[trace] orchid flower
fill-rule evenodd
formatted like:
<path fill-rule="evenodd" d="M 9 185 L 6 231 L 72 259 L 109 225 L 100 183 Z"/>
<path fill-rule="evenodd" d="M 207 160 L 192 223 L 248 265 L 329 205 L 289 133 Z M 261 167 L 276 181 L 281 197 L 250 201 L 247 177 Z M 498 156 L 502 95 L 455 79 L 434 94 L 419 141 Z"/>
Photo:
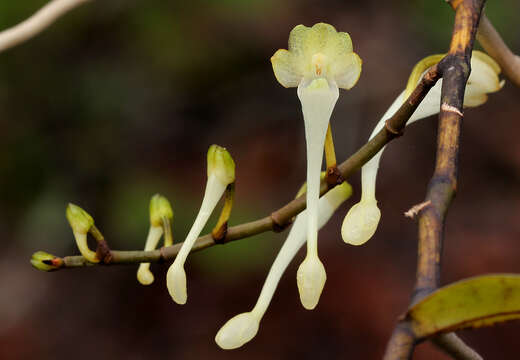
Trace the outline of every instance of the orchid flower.
<path fill-rule="evenodd" d="M 281 277 L 291 261 L 305 242 L 306 236 L 307 210 L 297 216 L 288 236 L 271 267 L 264 284 L 256 304 L 253 309 L 249 312 L 242 313 L 229 320 L 218 332 L 215 338 L 216 343 L 223 349 L 236 349 L 252 339 L 256 334 L 258 330 L 260 322 L 270 303 Z M 349 184 L 345 182 L 331 190 L 319 200 L 319 215 L 318 224 L 319 228 L 323 227 L 328 221 L 336 210 L 351 194 L 352 190 Z"/>
<path fill-rule="evenodd" d="M 339 88 L 350 89 L 356 84 L 361 72 L 361 60 L 357 54 L 353 52 L 352 42 L 348 33 L 338 32 L 330 24 L 318 23 L 310 28 L 299 24 L 291 31 L 288 44 L 289 50 L 281 49 L 276 52 L 271 59 L 274 72 L 279 83 L 285 87 L 297 87 L 297 93 L 301 103 L 304 120 L 307 151 L 307 179 L 308 189 L 306 197 L 307 207 L 307 256 L 298 269 L 297 280 L 301 301 L 306 309 L 313 309 L 317 304 L 326 280 L 325 269 L 318 257 L 317 244 L 318 218 L 318 206 L 321 168 L 325 138 L 331 114 L 339 95 Z"/>
<path fill-rule="evenodd" d="M 181 248 L 174 261 L 168 270 L 167 275 L 167 287 L 170 294 L 174 301 L 179 304 L 185 304 L 187 300 L 186 277 L 184 266 L 185 261 L 195 242 L 210 216 L 225 191 L 227 186 L 235 181 L 235 164 L 229 153 L 226 149 L 216 145 L 211 145 L 208 151 L 207 158 L 207 175 L 208 177 L 205 192 L 199 212 Z"/>
<path fill-rule="evenodd" d="M 350 209 L 345 218 L 342 225 L 342 237 L 345 242 L 354 245 L 362 245 L 372 237 L 376 230 L 381 216 L 375 195 L 376 176 L 384 147 L 368 162 L 362 168 L 362 191 L 361 200 Z M 502 88 L 504 82 L 499 80 L 500 66 L 490 57 L 481 51 L 473 51 L 471 61 L 472 70 L 465 89 L 464 107 L 476 107 L 486 102 L 488 93 L 496 92 Z M 432 55 L 420 61 L 414 68 L 408 82 L 406 90 L 401 93 L 385 113 L 374 129 L 369 139 L 373 138 L 384 126 L 386 120 L 393 116 L 410 95 L 426 71 L 441 60 L 445 55 Z M 435 114 L 439 113 L 442 84 L 442 78 L 428 93 L 410 118 L 408 124 Z"/>
<path fill-rule="evenodd" d="M 173 211 L 169 202 L 165 197 L 157 194 L 151 198 L 149 209 L 150 217 L 150 226 L 148 235 L 146 241 L 144 251 L 150 251 L 155 250 L 162 235 L 165 234 L 165 246 L 171 246 L 173 242 L 171 236 L 171 229 L 170 225 L 173 218 Z M 152 284 L 154 280 L 154 276 L 150 269 L 150 263 L 141 263 L 137 272 L 137 280 L 143 285 L 148 285 Z"/>

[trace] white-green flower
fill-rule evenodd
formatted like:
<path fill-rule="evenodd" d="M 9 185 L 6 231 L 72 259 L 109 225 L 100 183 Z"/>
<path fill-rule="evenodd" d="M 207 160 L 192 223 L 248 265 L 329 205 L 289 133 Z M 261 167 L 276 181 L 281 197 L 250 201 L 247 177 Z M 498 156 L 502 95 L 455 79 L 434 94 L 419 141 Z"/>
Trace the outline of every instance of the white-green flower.
<path fill-rule="evenodd" d="M 345 218 L 342 225 L 342 237 L 345 242 L 354 245 L 362 245 L 372 237 L 376 230 L 381 216 L 375 195 L 376 177 L 383 148 L 368 162 L 362 168 L 362 191 L 361 200 L 350 209 Z M 487 102 L 488 93 L 496 92 L 501 89 L 505 82 L 499 80 L 500 66 L 490 57 L 481 51 L 473 51 L 471 61 L 472 70 L 465 90 L 464 107 L 475 107 Z M 385 121 L 395 114 L 395 113 L 409 96 L 426 71 L 441 60 L 445 55 L 432 55 L 420 61 L 414 68 L 408 82 L 406 90 L 400 94 L 383 116 L 374 129 L 369 139 L 376 135 L 385 125 Z M 439 80 L 426 96 L 410 118 L 408 124 L 435 114 L 439 113 L 441 105 L 440 100 L 442 84 L 442 80 Z"/>
<path fill-rule="evenodd" d="M 195 242 L 210 216 L 225 191 L 227 186 L 235 181 L 235 164 L 228 151 L 224 148 L 213 144 L 208 150 L 207 159 L 207 175 L 208 177 L 205 192 L 201 207 L 192 227 L 189 232 L 181 248 L 174 261 L 168 270 L 167 275 L 167 287 L 170 294 L 174 301 L 179 304 L 185 304 L 187 300 L 186 275 L 184 268 L 185 261 Z"/>
<path fill-rule="evenodd" d="M 290 33 L 288 50 L 279 49 L 271 59 L 276 78 L 285 87 L 298 87 L 297 93 L 301 102 L 304 119 L 307 150 L 307 256 L 298 269 L 297 278 L 300 297 L 305 308 L 310 309 L 315 308 L 326 280 L 326 273 L 317 253 L 318 207 L 320 175 L 325 137 L 331 114 L 339 95 L 339 88 L 350 89 L 356 84 L 361 72 L 361 59 L 353 50 L 351 39 L 347 33 L 339 32 L 330 24 L 318 23 L 310 28 L 302 25 L 296 26 Z"/>
<path fill-rule="evenodd" d="M 236 349 L 252 339 L 256 334 L 258 330 L 260 322 L 270 303 L 280 279 L 287 267 L 298 251 L 305 242 L 307 229 L 306 225 L 307 221 L 307 210 L 297 216 L 288 236 L 271 267 L 256 304 L 253 309 L 249 312 L 242 313 L 227 321 L 218 332 L 215 338 L 216 343 L 223 349 Z M 331 190 L 321 198 L 319 200 L 319 215 L 318 224 L 320 228 L 326 224 L 336 210 L 351 194 L 352 190 L 349 184 L 345 182 Z"/>

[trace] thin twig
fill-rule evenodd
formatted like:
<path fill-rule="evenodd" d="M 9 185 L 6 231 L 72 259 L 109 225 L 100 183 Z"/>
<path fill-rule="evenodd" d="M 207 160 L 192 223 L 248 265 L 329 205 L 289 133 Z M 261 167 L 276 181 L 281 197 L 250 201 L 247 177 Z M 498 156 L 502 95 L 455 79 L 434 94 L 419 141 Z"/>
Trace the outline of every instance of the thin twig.
<path fill-rule="evenodd" d="M 91 0 L 53 0 L 47 4 L 30 17 L 21 23 L 1 32 L 0 33 L 0 52 L 1 52 L 20 44 L 37 35 L 48 27 L 60 17 L 80 5 Z"/>
<path fill-rule="evenodd" d="M 483 357 L 478 354 L 478 353 L 468 346 L 458 337 L 452 333 L 440 335 L 432 339 L 432 342 L 446 353 L 456 360 L 483 360 Z"/>
<path fill-rule="evenodd" d="M 413 206 L 408 210 L 409 211 L 404 212 L 404 216 L 410 218 L 410 219 L 414 219 L 422 210 L 431 204 L 431 201 L 429 200 Z"/>
<path fill-rule="evenodd" d="M 471 53 L 484 0 L 452 0 L 451 5 L 456 9 L 454 28 L 448 55 L 438 65 L 443 78 L 441 97 L 441 109 L 439 117 L 439 123 L 435 171 L 429 183 L 425 203 L 430 200 L 431 204 L 422 210 L 419 217 L 419 230 L 418 261 L 414 293 L 412 297 L 411 304 L 415 303 L 436 289 L 440 282 L 440 261 L 442 250 L 444 222 L 447 211 L 455 194 L 457 183 L 458 157 L 464 95 L 465 86 L 470 72 Z M 384 356 L 384 360 L 402 360 L 411 358 L 416 342 L 421 340 L 415 337 L 410 341 L 409 318 L 402 317 L 393 332 Z M 403 337 L 408 338 L 406 342 L 401 341 Z"/>
<path fill-rule="evenodd" d="M 477 39 L 482 46 L 486 51 L 490 55 L 497 61 L 506 77 L 517 86 L 520 87 L 520 56 L 514 54 L 505 43 L 500 35 L 493 26 L 489 19 L 483 13 L 477 34 Z"/>

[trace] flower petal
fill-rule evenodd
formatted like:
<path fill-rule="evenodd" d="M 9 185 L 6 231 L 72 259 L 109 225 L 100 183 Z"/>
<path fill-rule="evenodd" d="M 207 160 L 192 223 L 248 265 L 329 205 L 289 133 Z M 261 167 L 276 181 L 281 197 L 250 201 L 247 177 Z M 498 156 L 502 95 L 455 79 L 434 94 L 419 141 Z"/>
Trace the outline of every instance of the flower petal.
<path fill-rule="evenodd" d="M 438 113 L 439 113 L 440 109 L 440 99 L 442 87 L 442 80 L 439 80 L 430 90 L 426 96 L 423 100 L 419 105 L 409 120 L 408 124 L 414 121 L 416 121 Z M 406 97 L 404 100 L 406 101 Z"/>
<path fill-rule="evenodd" d="M 338 32 L 333 41 L 329 42 L 329 49 L 327 49 L 327 52 L 330 52 L 330 57 L 335 55 L 339 56 L 347 54 L 353 52 L 353 46 L 351 38 L 349 34 L 345 32 Z"/>
<path fill-rule="evenodd" d="M 288 45 L 289 52 L 297 56 L 302 55 L 303 53 L 303 44 L 305 43 L 305 39 L 311 29 L 301 24 L 294 27 L 291 31 L 289 36 Z"/>
<path fill-rule="evenodd" d="M 362 61 L 360 57 L 355 53 L 351 53 L 344 55 L 333 63 L 331 71 L 332 71 L 332 75 L 336 82 L 338 87 L 348 90 L 352 88 L 357 82 L 360 76 L 362 68 Z"/>
<path fill-rule="evenodd" d="M 327 53 L 328 49 L 336 47 L 336 39 L 338 34 L 336 30 L 332 25 L 324 23 L 317 23 L 311 27 L 309 31 L 304 39 L 303 48 L 303 54 L 305 55 L 306 59 L 310 60 L 314 54 L 319 53 L 323 53 L 329 56 L 333 54 Z"/>
<path fill-rule="evenodd" d="M 494 60 L 487 55 L 479 51 L 474 51 L 472 56 L 471 63 L 472 70 L 468 79 L 466 88 L 465 97 L 472 96 L 476 93 L 482 94 L 495 92 L 501 89 L 503 85 L 499 78 L 500 69 Z M 465 100 L 465 106 L 476 106 L 481 104 L 480 102 L 475 105 L 466 104 L 466 98 Z"/>
<path fill-rule="evenodd" d="M 294 59 L 294 58 L 290 52 L 284 49 L 280 49 L 271 57 L 271 61 L 274 73 L 277 80 L 281 85 L 287 88 L 292 87 L 297 87 L 303 77 L 303 74 L 299 65 Z"/>

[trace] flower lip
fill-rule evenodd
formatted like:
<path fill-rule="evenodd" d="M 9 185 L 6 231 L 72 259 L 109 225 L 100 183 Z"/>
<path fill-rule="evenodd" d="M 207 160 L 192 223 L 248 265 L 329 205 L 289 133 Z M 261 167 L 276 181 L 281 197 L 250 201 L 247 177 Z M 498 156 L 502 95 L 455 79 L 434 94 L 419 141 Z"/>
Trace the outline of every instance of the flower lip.
<path fill-rule="evenodd" d="M 355 85 L 360 75 L 362 62 L 358 55 L 353 52 L 352 42 L 348 33 L 338 31 L 331 25 L 323 23 L 318 23 L 310 27 L 298 24 L 290 33 L 288 50 L 281 49 L 276 52 L 271 59 L 274 72 L 277 80 L 283 87 L 297 87 L 305 79 L 310 79 L 322 77 L 342 88 L 349 90 Z"/>

